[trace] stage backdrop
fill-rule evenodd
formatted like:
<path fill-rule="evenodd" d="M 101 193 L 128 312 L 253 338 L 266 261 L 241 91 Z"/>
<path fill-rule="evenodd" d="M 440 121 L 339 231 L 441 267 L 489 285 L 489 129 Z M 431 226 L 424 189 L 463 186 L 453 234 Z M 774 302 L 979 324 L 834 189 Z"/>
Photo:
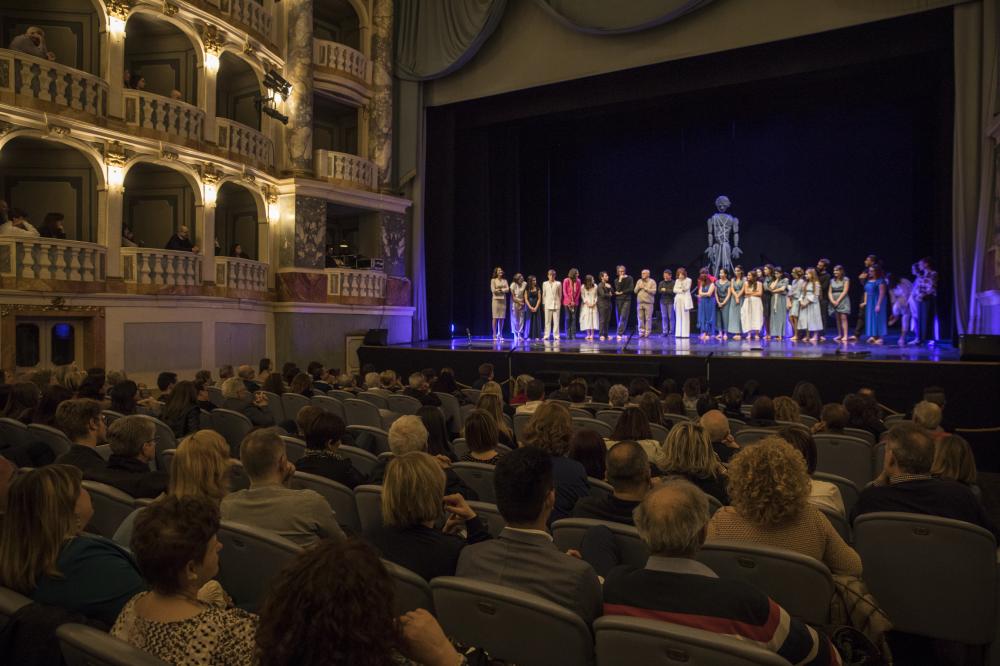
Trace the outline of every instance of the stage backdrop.
<path fill-rule="evenodd" d="M 489 276 L 493 266 L 543 277 L 550 266 L 562 277 L 571 265 L 591 275 L 624 262 L 634 277 L 647 266 L 657 278 L 664 267 L 698 269 L 707 243 L 705 220 L 713 213 L 715 196 L 726 193 L 734 203 L 730 212 L 739 218 L 743 266 L 813 264 L 820 256 L 845 265 L 853 279 L 870 251 L 884 257 L 891 270 L 908 276 L 911 261 L 924 254 L 936 258 L 947 284 L 951 242 L 950 218 L 952 95 L 950 11 L 945 11 L 691 60 L 661 65 L 430 110 L 428 122 L 428 296 L 431 338 L 470 330 L 484 335 L 489 326 Z M 949 285 L 942 288 L 942 334 L 950 334 Z"/>

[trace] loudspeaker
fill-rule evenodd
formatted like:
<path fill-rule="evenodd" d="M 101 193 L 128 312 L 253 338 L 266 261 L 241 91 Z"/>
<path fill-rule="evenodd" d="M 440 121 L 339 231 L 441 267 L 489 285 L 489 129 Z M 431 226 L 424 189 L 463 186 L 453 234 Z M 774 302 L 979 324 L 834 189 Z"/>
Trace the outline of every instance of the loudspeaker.
<path fill-rule="evenodd" d="M 388 329 L 382 328 L 378 329 L 369 329 L 365 335 L 362 343 L 367 346 L 387 346 Z"/>
<path fill-rule="evenodd" d="M 960 335 L 960 360 L 995 361 L 1000 361 L 1000 335 L 969 335 Z"/>

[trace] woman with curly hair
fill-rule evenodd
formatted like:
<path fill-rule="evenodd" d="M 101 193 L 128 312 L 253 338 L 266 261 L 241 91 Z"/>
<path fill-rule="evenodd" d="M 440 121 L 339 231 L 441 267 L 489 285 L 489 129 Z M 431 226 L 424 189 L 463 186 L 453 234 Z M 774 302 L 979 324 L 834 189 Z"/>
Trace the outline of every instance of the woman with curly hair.
<path fill-rule="evenodd" d="M 550 516 L 549 523 L 569 516 L 577 500 L 589 496 L 590 489 L 585 468 L 581 463 L 566 457 L 570 450 L 570 441 L 574 432 L 572 420 L 568 408 L 553 402 L 542 402 L 524 428 L 524 445 L 537 447 L 549 454 L 553 464 L 553 477 L 556 494 L 555 506 Z"/>
<path fill-rule="evenodd" d="M 677 476 L 685 478 L 707 494 L 715 498 L 723 505 L 730 504 L 730 499 L 725 488 L 725 471 L 712 446 L 711 439 L 703 426 L 696 422 L 686 422 L 673 425 L 656 459 L 651 457 L 651 461 L 665 476 Z"/>
<path fill-rule="evenodd" d="M 416 666 L 459 666 L 467 661 L 453 647 L 432 615 L 422 608 L 397 618 L 394 609 L 395 584 L 373 548 L 360 540 L 353 539 L 336 541 L 328 539 L 305 551 L 278 576 L 260 611 L 260 624 L 256 634 L 257 662 L 260 666 Z"/>
<path fill-rule="evenodd" d="M 824 515 L 809 502 L 810 482 L 804 457 L 781 437 L 772 436 L 742 450 L 731 459 L 728 469 L 728 490 L 732 505 L 716 512 L 707 525 L 707 539 L 712 540 L 738 542 L 782 548 L 804 554 L 822 562 L 835 574 L 861 576 L 862 564 L 859 555 L 844 542 Z"/>

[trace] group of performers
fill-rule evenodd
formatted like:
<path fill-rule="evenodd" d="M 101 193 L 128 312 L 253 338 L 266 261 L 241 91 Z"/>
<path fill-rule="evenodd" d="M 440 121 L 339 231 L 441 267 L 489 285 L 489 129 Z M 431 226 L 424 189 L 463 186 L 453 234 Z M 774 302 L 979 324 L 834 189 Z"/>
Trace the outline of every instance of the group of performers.
<path fill-rule="evenodd" d="M 877 256 L 869 255 L 857 279 L 863 287 L 855 331 L 850 331 L 848 318 L 852 314 L 851 281 L 842 265 L 830 266 L 830 260 L 820 258 L 815 267 L 795 267 L 787 275 L 781 266 L 769 265 L 744 271 L 742 267 L 719 268 L 715 274 L 706 266 L 693 281 L 684 267 L 664 270 L 658 283 L 645 268 L 637 281 L 627 274 L 625 266 L 618 265 L 613 279 L 604 271 L 580 279 L 579 271 L 572 267 L 561 282 L 555 270 L 551 269 L 540 285 L 535 276 L 516 273 L 508 284 L 501 267 L 495 267 L 490 285 L 494 340 L 501 339 L 509 304 L 513 340 L 559 340 L 562 319 L 567 339 L 575 339 L 579 330 L 584 332 L 586 340 L 624 339 L 634 299 L 637 305 L 638 336 L 652 336 L 654 313 L 659 310 L 662 335 L 688 339 L 691 334 L 691 311 L 697 310 L 697 327 L 701 340 L 752 339 L 823 342 L 828 317 L 835 322 L 837 342 L 856 341 L 861 334 L 868 343 L 883 344 L 890 318 L 903 320 L 899 344 L 935 343 L 937 276 L 928 257 L 913 264 L 914 281 L 902 278 L 890 286 L 889 277 Z M 616 331 L 610 329 L 613 310 L 617 321 Z"/>

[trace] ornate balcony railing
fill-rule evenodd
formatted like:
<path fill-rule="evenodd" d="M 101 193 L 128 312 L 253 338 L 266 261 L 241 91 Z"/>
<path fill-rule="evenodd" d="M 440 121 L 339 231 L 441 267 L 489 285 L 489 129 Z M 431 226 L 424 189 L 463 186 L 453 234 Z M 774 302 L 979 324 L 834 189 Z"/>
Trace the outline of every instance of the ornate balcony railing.
<path fill-rule="evenodd" d="M 228 151 L 233 158 L 251 162 L 255 165 L 271 168 L 274 163 L 274 151 L 273 142 L 262 133 L 238 122 L 226 118 L 216 117 L 217 133 L 217 145 L 222 150 Z"/>
<path fill-rule="evenodd" d="M 0 48 L 0 93 L 6 92 L 53 104 L 60 107 L 77 110 L 101 117 L 107 117 L 108 83 L 98 76 L 57 63 L 16 51 Z"/>
<path fill-rule="evenodd" d="M 370 161 L 355 155 L 325 150 L 315 150 L 314 159 L 317 177 L 344 184 L 350 187 L 361 188 L 374 191 L 376 187 L 377 167 Z"/>
<path fill-rule="evenodd" d="M 370 60 L 357 50 L 337 42 L 319 39 L 314 39 L 314 65 L 318 67 L 325 67 L 350 76 L 370 85 L 372 84 L 373 69 Z"/>
<path fill-rule="evenodd" d="M 129 89 L 124 91 L 124 117 L 126 124 L 166 134 L 182 141 L 201 141 L 205 117 L 205 112 L 197 107 L 188 103 L 142 90 Z"/>
<path fill-rule="evenodd" d="M 269 41 L 273 41 L 271 32 L 273 22 L 272 11 L 261 3 L 254 0 L 189 0 L 193 4 L 205 8 L 226 18 L 235 26 L 250 29 Z"/>
<path fill-rule="evenodd" d="M 268 290 L 268 265 L 262 262 L 231 257 L 215 257 L 216 285 L 234 289 L 263 292 Z"/>
<path fill-rule="evenodd" d="M 325 270 L 328 278 L 328 295 L 333 296 L 378 299 L 384 299 L 386 295 L 386 274 L 380 271 L 339 268 L 329 268 Z"/>
<path fill-rule="evenodd" d="M 200 286 L 202 282 L 201 270 L 203 257 L 198 253 L 139 247 L 127 247 L 121 249 L 123 278 L 125 282 L 140 285 L 167 286 Z"/>
<path fill-rule="evenodd" d="M 50 279 L 92 282 L 105 280 L 106 260 L 106 248 L 97 244 L 79 241 L 23 236 L 0 236 L 0 275 L 6 277 L 30 279 Z"/>

